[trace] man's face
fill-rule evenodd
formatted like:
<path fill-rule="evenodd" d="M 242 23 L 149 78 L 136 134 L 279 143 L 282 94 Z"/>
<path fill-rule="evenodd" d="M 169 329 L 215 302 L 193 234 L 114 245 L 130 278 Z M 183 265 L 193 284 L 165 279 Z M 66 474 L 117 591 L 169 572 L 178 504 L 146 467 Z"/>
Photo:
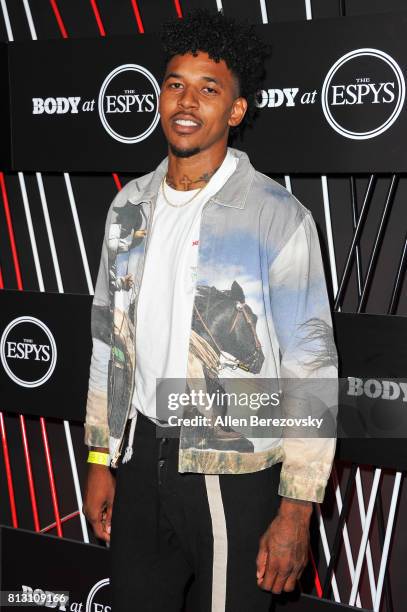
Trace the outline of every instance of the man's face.
<path fill-rule="evenodd" d="M 238 125 L 242 120 L 247 107 L 246 99 L 239 97 L 238 83 L 223 60 L 216 62 L 203 52 L 199 52 L 196 57 L 191 54 L 174 56 L 168 63 L 161 90 L 159 109 L 162 127 L 172 152 L 179 157 L 187 157 L 215 146 L 226 145 L 230 126 Z"/>

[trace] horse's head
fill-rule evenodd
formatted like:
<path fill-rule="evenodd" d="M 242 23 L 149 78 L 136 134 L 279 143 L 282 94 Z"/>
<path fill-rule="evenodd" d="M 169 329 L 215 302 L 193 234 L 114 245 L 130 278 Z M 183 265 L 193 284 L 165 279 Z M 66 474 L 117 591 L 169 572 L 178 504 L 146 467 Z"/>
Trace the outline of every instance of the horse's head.
<path fill-rule="evenodd" d="M 198 286 L 196 304 L 198 311 L 194 312 L 193 326 L 195 331 L 205 338 L 217 352 L 224 351 L 234 356 L 249 371 L 256 374 L 260 371 L 264 361 L 264 355 L 256 331 L 257 317 L 245 300 L 244 292 L 238 282 L 234 281 L 230 290 L 219 291 L 216 287 Z"/>

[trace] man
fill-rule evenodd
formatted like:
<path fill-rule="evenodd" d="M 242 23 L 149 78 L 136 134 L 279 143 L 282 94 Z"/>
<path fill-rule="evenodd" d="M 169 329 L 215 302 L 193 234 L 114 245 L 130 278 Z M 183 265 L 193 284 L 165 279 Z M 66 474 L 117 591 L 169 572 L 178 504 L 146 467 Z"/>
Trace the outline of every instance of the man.
<path fill-rule="evenodd" d="M 253 388 L 255 381 L 288 378 L 336 378 L 337 360 L 317 232 L 310 212 L 279 184 L 254 170 L 246 154 L 227 147 L 230 131 L 237 131 L 253 113 L 255 96 L 262 73 L 266 49 L 250 27 L 199 10 L 185 19 L 166 23 L 162 36 L 168 59 L 160 96 L 161 125 L 168 142 L 168 157 L 150 174 L 130 182 L 116 197 L 107 216 L 104 242 L 92 313 L 93 348 L 84 439 L 91 451 L 84 510 L 97 536 L 111 544 L 111 578 L 112 604 L 115 612 L 158 610 L 182 611 L 185 593 L 193 581 L 194 611 L 269 611 L 272 592 L 292 591 L 308 560 L 309 526 L 313 501 L 322 502 L 335 451 L 335 438 L 315 439 L 249 435 L 237 425 L 211 419 L 202 426 L 186 426 L 184 420 L 174 428 L 156 405 L 156 381 L 184 380 L 190 392 L 201 385 L 218 395 L 232 377 Z M 228 410 L 218 401 L 207 414 L 224 417 Z M 206 413 L 190 403 L 185 412 L 188 416 Z M 126 211 L 125 229 L 119 225 Z M 108 466 L 118 470 L 116 479 Z"/>

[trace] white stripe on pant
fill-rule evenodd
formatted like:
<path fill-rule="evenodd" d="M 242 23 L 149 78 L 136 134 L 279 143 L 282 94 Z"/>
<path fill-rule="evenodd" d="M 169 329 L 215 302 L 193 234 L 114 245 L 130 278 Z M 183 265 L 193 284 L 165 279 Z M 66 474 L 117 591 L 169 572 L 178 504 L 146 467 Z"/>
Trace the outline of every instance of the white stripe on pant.
<path fill-rule="evenodd" d="M 225 516 L 219 479 L 218 475 L 205 475 L 205 481 L 211 517 L 213 534 L 213 569 L 212 592 L 212 612 L 225 612 L 226 606 L 227 563 L 228 559 L 228 540 Z"/>

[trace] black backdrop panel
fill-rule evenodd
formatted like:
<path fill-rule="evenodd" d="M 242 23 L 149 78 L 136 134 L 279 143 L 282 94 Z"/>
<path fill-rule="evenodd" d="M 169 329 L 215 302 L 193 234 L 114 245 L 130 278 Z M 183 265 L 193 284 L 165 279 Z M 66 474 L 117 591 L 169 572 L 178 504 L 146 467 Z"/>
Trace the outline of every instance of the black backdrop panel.
<path fill-rule="evenodd" d="M 340 357 L 340 373 L 341 377 L 356 376 L 367 378 L 401 378 L 406 376 L 407 353 L 407 317 L 402 316 L 346 313 L 334 313 L 334 320 L 336 339 Z"/>
<path fill-rule="evenodd" d="M 0 162 L 2 170 L 8 169 L 11 165 L 10 129 L 9 89 L 8 74 L 8 47 L 5 43 L 0 43 L 0 73 L 2 76 L 2 82 L 0 90 L 0 115 L 1 119 L 0 128 L 1 133 L 0 146 Z"/>
<path fill-rule="evenodd" d="M 22 610 L 31 611 L 39 607 L 40 609 L 71 610 L 110 612 L 109 552 L 106 548 L 89 544 L 83 544 L 69 539 L 35 533 L 24 530 L 0 526 L 0 584 L 4 599 L 6 596 L 5 591 L 27 592 L 38 590 L 35 596 L 41 597 L 40 591 L 54 593 L 69 592 L 69 599 L 65 605 L 47 606 L 25 605 L 3 606 L 3 610 Z"/>
<path fill-rule="evenodd" d="M 46 606 L 58 610 L 68 610 L 110 612 L 109 551 L 103 547 L 80 543 L 64 538 L 34 533 L 21 529 L 0 526 L 0 587 L 5 600 L 9 591 L 16 593 L 30 593 L 37 598 L 46 593 L 53 594 L 68 593 L 69 598 L 64 605 Z M 285 595 L 273 598 L 272 612 L 289 611 L 301 612 L 312 609 L 318 612 L 334 612 L 338 610 L 358 610 L 365 612 L 365 609 L 352 607 L 307 595 Z M 19 604 L 18 610 L 32 610 L 33 606 Z M 15 610 L 16 606 L 4 605 L 3 610 Z"/>
<path fill-rule="evenodd" d="M 378 16 L 348 17 L 344 19 L 328 19 L 270 25 L 268 34 L 273 50 L 262 92 L 260 113 L 254 129 L 245 134 L 243 147 L 249 151 L 254 165 L 268 172 L 285 173 L 312 173 L 402 172 L 407 169 L 407 158 L 402 135 L 407 133 L 407 115 L 405 101 L 405 75 L 407 63 L 407 46 L 404 34 L 407 23 L 407 13 L 388 14 Z"/>
<path fill-rule="evenodd" d="M 157 37 L 146 34 L 142 37 L 122 37 L 114 39 L 91 39 L 52 41 L 37 41 L 33 43 L 15 43 L 10 45 L 10 70 L 12 87 L 13 167 L 49 171 L 65 170 L 94 171 L 150 171 L 165 154 L 165 142 L 159 125 L 158 100 L 162 64 Z M 99 93 L 103 108 L 99 108 Z"/>
<path fill-rule="evenodd" d="M 1 346 L 0 384 L 3 410 L 13 412 L 81 421 L 84 419 L 88 383 L 91 348 L 90 315 L 92 296 L 32 292 L 0 291 L 0 324 Z"/>
<path fill-rule="evenodd" d="M 334 321 L 337 345 L 340 359 L 340 374 L 343 378 L 354 377 L 361 379 L 365 383 L 370 380 L 377 389 L 384 388 L 384 382 L 393 379 L 402 379 L 406 388 L 407 338 L 407 317 L 363 314 L 334 313 Z M 337 457 L 340 459 L 398 469 L 407 469 L 407 440 L 402 437 L 387 437 L 379 438 L 376 430 L 375 437 L 368 438 L 364 424 L 381 423 L 388 427 L 395 428 L 395 419 L 400 419 L 399 431 L 406 431 L 407 413 L 407 399 L 401 390 L 397 403 L 394 399 L 386 399 L 385 395 L 377 398 L 361 397 L 360 428 L 361 437 L 343 438 L 338 440 Z M 346 413 L 342 412 L 340 418 L 342 424 L 346 423 Z M 345 404 L 340 406 L 340 411 L 347 411 L 345 395 Z M 358 427 L 355 423 L 352 430 L 357 433 Z M 353 420 L 358 415 L 352 415 Z"/>
<path fill-rule="evenodd" d="M 274 598 L 275 602 L 272 606 L 272 612 L 307 612 L 310 610 L 317 612 L 334 612 L 345 611 L 358 610 L 361 612 L 369 612 L 368 610 L 351 606 L 341 603 L 341 604 L 309 595 L 303 594 L 299 597 L 290 597 L 285 594 Z"/>
<path fill-rule="evenodd" d="M 402 172 L 407 170 L 407 156 L 404 144 L 407 137 L 407 114 L 405 106 L 405 75 L 407 63 L 407 12 L 379 15 L 276 24 L 257 26 L 259 32 L 272 46 L 272 55 L 268 63 L 266 78 L 258 97 L 259 115 L 253 129 L 246 129 L 242 140 L 238 139 L 236 146 L 247 151 L 258 170 L 277 173 L 340 172 Z M 14 43 L 10 45 L 10 64 L 13 140 L 13 168 L 18 169 L 88 171 L 151 171 L 165 154 L 165 143 L 160 129 L 157 107 L 162 71 L 162 59 L 158 36 L 147 34 L 141 37 L 131 37 Z"/>

